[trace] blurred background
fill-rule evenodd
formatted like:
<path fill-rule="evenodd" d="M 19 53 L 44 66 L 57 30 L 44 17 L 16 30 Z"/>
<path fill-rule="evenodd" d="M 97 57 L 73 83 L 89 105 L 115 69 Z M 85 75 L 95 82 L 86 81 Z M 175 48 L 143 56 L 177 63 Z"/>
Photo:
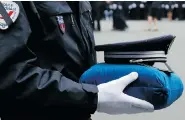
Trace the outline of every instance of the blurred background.
<path fill-rule="evenodd" d="M 101 31 L 101 20 L 112 20 L 113 24 L 112 29 L 117 30 L 124 30 L 128 29 L 128 27 L 126 21 L 129 20 L 148 20 L 149 24 L 152 24 L 153 21 L 155 25 L 158 22 L 156 21 L 160 21 L 166 19 L 170 21 L 174 20 L 179 21 L 185 20 L 185 1 L 91 1 L 92 11 L 92 18 L 94 22 L 94 30 L 99 31 Z M 156 25 L 154 29 L 154 31 L 158 29 Z M 151 28 L 151 26 L 148 26 L 149 31 Z"/>
<path fill-rule="evenodd" d="M 169 52 L 168 57 L 168 63 L 175 72 L 180 76 L 184 84 L 185 76 L 184 64 L 185 58 L 185 1 L 90 1 L 92 8 L 92 18 L 94 25 L 94 29 L 95 41 L 96 45 L 102 44 L 123 42 L 127 41 L 140 40 L 170 34 L 177 36 Z M 153 113 L 147 113 L 131 115 L 122 115 L 112 116 L 110 115 L 97 113 L 92 116 L 93 120 L 141 120 L 139 119 L 146 120 L 163 120 L 161 119 L 170 120 L 184 120 L 185 116 L 184 114 L 185 108 L 185 93 L 174 103 L 169 107 L 165 109 L 160 110 Z M 104 62 L 104 56 L 103 52 L 98 52 L 97 55 L 98 62 Z"/>

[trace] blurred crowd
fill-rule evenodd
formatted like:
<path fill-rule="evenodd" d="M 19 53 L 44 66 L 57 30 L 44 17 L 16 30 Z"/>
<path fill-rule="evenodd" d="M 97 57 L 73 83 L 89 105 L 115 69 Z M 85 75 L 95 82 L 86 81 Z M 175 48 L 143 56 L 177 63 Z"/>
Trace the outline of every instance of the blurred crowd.
<path fill-rule="evenodd" d="M 144 20 L 148 19 L 149 23 L 151 22 L 151 19 L 154 19 L 154 23 L 161 19 L 166 18 L 169 20 L 185 20 L 185 1 L 91 1 L 92 10 L 92 14 L 93 20 L 96 22 L 93 22 L 98 24 L 94 25 L 94 29 L 100 31 L 101 29 L 100 20 L 105 19 L 112 19 L 113 21 L 113 29 L 120 30 L 124 30 L 128 28 L 128 27 L 125 21 L 128 20 Z"/>

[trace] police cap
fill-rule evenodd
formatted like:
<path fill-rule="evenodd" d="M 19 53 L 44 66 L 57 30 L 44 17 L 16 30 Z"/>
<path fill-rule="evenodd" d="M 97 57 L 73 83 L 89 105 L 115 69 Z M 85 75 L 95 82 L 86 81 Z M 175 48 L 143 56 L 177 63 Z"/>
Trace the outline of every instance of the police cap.
<path fill-rule="evenodd" d="M 134 64 L 138 63 L 139 64 L 152 65 L 156 62 L 160 62 L 165 63 L 165 64 L 171 72 L 171 70 L 167 64 L 166 65 L 167 59 L 167 55 L 170 48 L 175 38 L 175 36 L 171 35 L 163 35 L 165 36 L 156 37 L 143 40 L 141 40 L 126 42 L 111 44 L 99 45 L 95 46 L 95 50 L 98 51 L 104 51 L 104 59 L 106 63 L 119 63 L 117 64 L 124 63 Z"/>

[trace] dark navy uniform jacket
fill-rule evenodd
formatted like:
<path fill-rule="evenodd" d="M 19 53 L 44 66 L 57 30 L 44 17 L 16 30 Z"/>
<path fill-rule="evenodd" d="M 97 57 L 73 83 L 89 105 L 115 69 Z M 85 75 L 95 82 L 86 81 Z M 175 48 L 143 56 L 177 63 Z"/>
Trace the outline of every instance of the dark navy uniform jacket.
<path fill-rule="evenodd" d="M 91 7 L 89 2 L 82 1 L 78 3 L 75 3 L 79 11 L 73 11 L 67 2 L 62 1 L 60 2 L 16 2 L 20 8 L 20 13 L 18 18 L 15 23 L 12 24 L 9 29 L 0 32 L 0 100 L 1 98 L 0 107 L 0 115 L 2 119 L 35 120 L 49 119 L 56 120 L 54 119 L 69 120 L 85 120 L 89 119 L 91 114 L 95 112 L 97 105 L 97 93 L 98 91 L 97 86 L 79 83 L 79 78 L 83 72 L 96 63 L 96 55 L 94 49 L 94 41 L 91 16 Z M 60 18 L 59 22 L 56 21 Z"/>

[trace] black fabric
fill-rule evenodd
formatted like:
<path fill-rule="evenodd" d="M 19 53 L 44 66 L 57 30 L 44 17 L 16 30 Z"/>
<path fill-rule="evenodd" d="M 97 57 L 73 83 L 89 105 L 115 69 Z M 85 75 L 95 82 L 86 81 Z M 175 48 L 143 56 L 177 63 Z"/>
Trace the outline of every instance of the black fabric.
<path fill-rule="evenodd" d="M 152 18 L 156 18 L 159 19 L 161 14 L 160 12 L 161 10 L 161 4 L 164 2 L 158 1 L 152 1 L 154 2 L 150 2 L 148 5 L 148 15 L 154 17 Z"/>
<path fill-rule="evenodd" d="M 78 26 L 80 26 L 80 20 L 79 16 L 80 18 L 79 13 L 79 1 L 67 1 L 67 2 L 72 10 L 74 14 L 73 14 L 77 22 Z"/>
<path fill-rule="evenodd" d="M 43 120 L 48 119 L 84 120 L 88 120 L 92 114 L 96 111 L 97 103 L 97 93 L 98 91 L 97 86 L 93 85 L 79 83 L 79 78 L 83 72 L 96 63 L 94 45 L 94 41 L 92 29 L 89 21 L 89 17 L 83 17 L 86 10 L 91 9 L 88 5 L 88 2 L 83 1 L 79 3 L 83 8 L 83 12 L 80 12 L 80 26 L 84 26 L 81 32 L 78 28 L 77 22 L 75 21 L 75 26 L 72 26 L 71 15 L 73 12 L 67 3 L 63 1 L 57 2 L 50 2 L 46 1 L 42 2 L 34 2 L 35 8 L 30 4 L 32 2 L 16 2 L 20 8 L 20 14 L 15 23 L 13 23 L 11 28 L 3 32 L 0 32 L 1 43 L 0 52 L 0 93 L 1 99 L 0 106 L 0 116 L 2 120 L 25 119 Z M 61 15 L 63 16 L 66 30 L 62 33 L 58 23 L 56 17 Z M 87 51 L 87 48 L 92 49 Z M 34 9 L 38 10 L 36 13 Z"/>
<path fill-rule="evenodd" d="M 160 9 L 156 8 L 151 8 L 149 12 L 149 16 L 150 15 L 155 18 L 158 18 L 159 16 Z"/>

